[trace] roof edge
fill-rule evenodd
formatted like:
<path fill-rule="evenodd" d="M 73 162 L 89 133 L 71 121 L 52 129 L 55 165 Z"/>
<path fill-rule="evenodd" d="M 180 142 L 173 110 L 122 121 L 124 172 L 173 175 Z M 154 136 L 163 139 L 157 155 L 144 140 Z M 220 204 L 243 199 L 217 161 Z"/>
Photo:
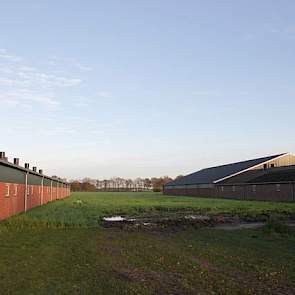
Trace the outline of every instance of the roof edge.
<path fill-rule="evenodd" d="M 60 179 L 54 178 L 44 174 L 41 174 L 37 172 L 30 169 L 27 169 L 21 166 L 13 164 L 13 163 L 6 161 L 0 159 L 0 165 L 2 165 L 10 167 L 14 169 L 20 170 L 27 173 L 41 177 L 54 181 L 65 184 L 70 184 L 67 182 L 63 181 Z"/>
<path fill-rule="evenodd" d="M 252 170 L 252 169 L 261 165 L 266 164 L 269 162 L 279 158 L 283 157 L 287 155 L 293 155 L 290 153 L 283 153 L 271 159 L 255 165 L 246 169 L 243 170 L 227 176 L 220 179 L 213 181 L 214 184 L 216 184 L 222 181 L 233 177 L 241 174 L 248 171 Z"/>

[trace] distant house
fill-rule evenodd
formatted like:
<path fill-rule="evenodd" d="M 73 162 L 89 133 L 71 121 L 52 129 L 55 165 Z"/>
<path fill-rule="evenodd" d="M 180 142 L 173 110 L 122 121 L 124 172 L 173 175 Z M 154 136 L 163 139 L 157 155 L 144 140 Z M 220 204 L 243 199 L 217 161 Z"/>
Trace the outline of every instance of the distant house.
<path fill-rule="evenodd" d="M 164 186 L 164 193 L 172 195 L 186 195 L 202 197 L 230 198 L 234 199 L 257 200 L 288 201 L 295 201 L 295 156 L 289 153 L 282 153 L 284 154 L 275 155 L 236 163 L 213 167 L 204 169 L 186 176 L 180 179 L 170 182 Z"/>

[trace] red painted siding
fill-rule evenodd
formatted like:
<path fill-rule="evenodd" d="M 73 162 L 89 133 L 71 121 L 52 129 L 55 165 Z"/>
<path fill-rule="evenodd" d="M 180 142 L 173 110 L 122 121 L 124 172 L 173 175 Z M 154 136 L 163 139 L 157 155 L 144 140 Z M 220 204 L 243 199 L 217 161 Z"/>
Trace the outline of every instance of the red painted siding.
<path fill-rule="evenodd" d="M 0 220 L 2 220 L 16 214 L 24 211 L 24 201 L 25 189 L 25 185 L 21 184 L 6 183 L 0 182 Z"/>
<path fill-rule="evenodd" d="M 0 182 L 0 221 L 14 215 L 25 211 L 25 194 L 26 190 L 24 184 L 6 183 L 8 182 Z M 50 186 L 34 185 L 28 185 L 27 190 L 27 210 L 46 204 L 57 199 L 64 199 L 70 195 L 70 189 L 62 187 L 57 188 L 52 186 L 52 192 Z"/>

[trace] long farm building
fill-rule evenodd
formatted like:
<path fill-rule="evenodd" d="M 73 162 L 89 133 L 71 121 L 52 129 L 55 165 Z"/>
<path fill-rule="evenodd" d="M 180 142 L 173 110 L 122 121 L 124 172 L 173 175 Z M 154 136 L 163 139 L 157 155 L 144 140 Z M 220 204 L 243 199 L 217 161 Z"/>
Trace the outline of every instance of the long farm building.
<path fill-rule="evenodd" d="M 26 163 L 24 168 L 19 165 L 19 159 L 15 158 L 14 159 L 13 163 L 10 163 L 6 157 L 4 152 L 0 152 L 0 221 L 18 213 L 24 212 L 35 207 L 43 205 L 56 200 L 65 198 L 70 195 L 70 185 L 59 178 L 51 177 L 44 175 L 42 170 L 37 171 L 36 166 L 31 170 L 28 163 Z"/>
<path fill-rule="evenodd" d="M 225 165 L 207 168 L 188 175 L 164 185 L 164 194 L 175 195 L 184 195 L 201 197 L 224 198 L 244 200 L 279 201 L 295 202 L 295 156 L 289 153 L 274 155 Z"/>

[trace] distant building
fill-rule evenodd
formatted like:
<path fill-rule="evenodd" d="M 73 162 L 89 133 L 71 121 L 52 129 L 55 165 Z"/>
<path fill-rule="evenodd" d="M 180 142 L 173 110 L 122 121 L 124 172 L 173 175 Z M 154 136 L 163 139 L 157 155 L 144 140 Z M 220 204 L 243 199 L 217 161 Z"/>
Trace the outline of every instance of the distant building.
<path fill-rule="evenodd" d="M 234 199 L 249 200 L 291 201 L 295 201 L 295 156 L 289 153 L 282 154 L 255 159 L 231 164 L 208 168 L 199 171 L 188 175 L 180 179 L 170 182 L 164 186 L 164 193 L 171 195 L 185 195 L 203 197 L 228 198 Z"/>

